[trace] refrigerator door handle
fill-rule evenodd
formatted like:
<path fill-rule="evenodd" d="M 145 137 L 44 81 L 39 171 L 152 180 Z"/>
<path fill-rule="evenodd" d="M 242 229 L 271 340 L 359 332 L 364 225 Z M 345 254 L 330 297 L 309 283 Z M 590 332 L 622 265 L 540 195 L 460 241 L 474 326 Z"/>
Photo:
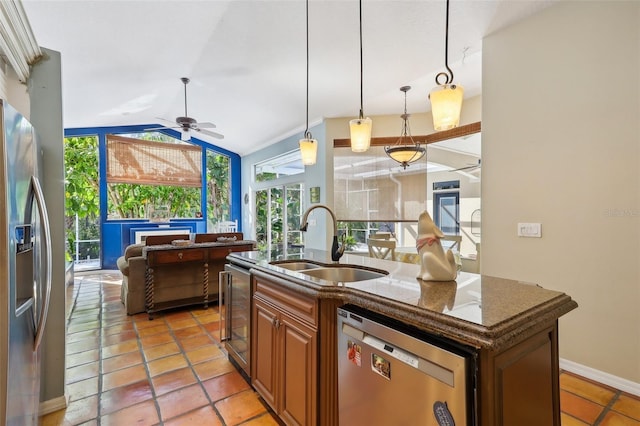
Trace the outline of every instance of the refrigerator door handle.
<path fill-rule="evenodd" d="M 45 268 L 46 274 L 44 299 L 42 303 L 41 310 L 37 324 L 36 329 L 34 345 L 34 351 L 38 348 L 42 340 L 48 312 L 50 298 L 52 279 L 52 265 L 51 238 L 50 227 L 46 205 L 42 189 L 39 181 L 36 176 L 31 176 L 31 187 L 37 204 L 42 226 L 42 237 L 44 237 L 44 243 L 46 254 L 46 263 Z"/>

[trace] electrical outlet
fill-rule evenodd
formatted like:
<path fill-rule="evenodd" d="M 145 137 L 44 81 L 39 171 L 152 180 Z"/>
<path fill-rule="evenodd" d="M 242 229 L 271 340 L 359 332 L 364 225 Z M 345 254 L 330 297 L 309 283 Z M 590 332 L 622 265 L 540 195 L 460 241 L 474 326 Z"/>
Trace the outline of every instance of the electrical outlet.
<path fill-rule="evenodd" d="M 541 223 L 517 223 L 517 235 L 520 237 L 528 237 L 541 238 Z"/>

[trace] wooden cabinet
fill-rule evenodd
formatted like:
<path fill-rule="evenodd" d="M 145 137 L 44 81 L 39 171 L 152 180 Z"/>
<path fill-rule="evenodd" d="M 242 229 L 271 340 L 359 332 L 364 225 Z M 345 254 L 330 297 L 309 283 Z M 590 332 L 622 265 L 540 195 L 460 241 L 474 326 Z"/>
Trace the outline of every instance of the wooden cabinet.
<path fill-rule="evenodd" d="M 230 253 L 238 251 L 249 251 L 253 249 L 253 242 L 248 242 L 229 245 L 210 243 L 197 243 L 184 246 L 162 245 L 152 245 L 144 247 L 142 255 L 146 258 L 145 285 L 145 307 L 151 320 L 155 312 L 166 309 L 202 303 L 206 310 L 210 301 L 214 301 L 218 297 L 219 279 L 219 272 L 224 271 L 225 259 Z"/>
<path fill-rule="evenodd" d="M 252 343 L 252 385 L 287 425 L 317 425 L 317 389 L 318 371 L 317 364 L 318 356 L 317 343 L 317 304 L 315 300 L 281 287 L 266 280 L 254 278 L 253 322 Z"/>
<path fill-rule="evenodd" d="M 557 322 L 526 339 L 519 341 L 499 352 L 482 349 L 479 354 L 479 366 L 478 370 L 479 382 L 478 397 L 480 425 L 494 425 L 507 426 L 511 425 L 528 426 L 549 425 L 560 426 L 559 369 Z"/>

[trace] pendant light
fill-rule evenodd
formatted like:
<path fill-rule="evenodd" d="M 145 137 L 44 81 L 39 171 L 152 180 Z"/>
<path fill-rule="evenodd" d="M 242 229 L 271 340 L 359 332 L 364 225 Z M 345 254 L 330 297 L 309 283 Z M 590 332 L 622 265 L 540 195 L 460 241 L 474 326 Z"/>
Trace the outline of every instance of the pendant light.
<path fill-rule="evenodd" d="M 448 64 L 448 39 L 449 17 L 449 0 L 446 0 L 445 48 L 445 65 L 447 72 L 441 72 L 437 74 L 435 79 L 437 86 L 430 92 L 429 97 L 432 107 L 432 113 L 434 125 L 434 129 L 438 131 L 446 130 L 457 127 L 459 123 L 464 91 L 462 86 L 453 83 L 454 75 Z"/>
<path fill-rule="evenodd" d="M 365 118 L 363 112 L 363 59 L 362 36 L 362 0 L 359 0 L 359 24 L 360 28 L 359 32 L 360 42 L 360 105 L 359 118 L 351 120 L 350 123 L 351 148 L 353 152 L 363 152 L 367 151 L 370 145 L 372 126 L 372 121 L 369 117 Z"/>
<path fill-rule="evenodd" d="M 408 120 L 410 116 L 407 112 L 407 92 L 412 88 L 409 86 L 402 86 L 399 91 L 404 92 L 404 112 L 401 116 L 403 122 L 401 135 L 395 145 L 391 146 L 387 146 L 384 148 L 387 155 L 394 160 L 401 164 L 404 170 L 410 164 L 425 156 L 426 148 L 415 142 L 411 135 Z"/>
<path fill-rule="evenodd" d="M 299 140 L 299 144 L 303 165 L 314 165 L 316 162 L 318 143 L 312 136 L 309 130 L 309 14 L 308 10 L 310 1 L 306 0 L 306 6 L 305 10 L 306 14 L 306 129 L 303 138 Z"/>

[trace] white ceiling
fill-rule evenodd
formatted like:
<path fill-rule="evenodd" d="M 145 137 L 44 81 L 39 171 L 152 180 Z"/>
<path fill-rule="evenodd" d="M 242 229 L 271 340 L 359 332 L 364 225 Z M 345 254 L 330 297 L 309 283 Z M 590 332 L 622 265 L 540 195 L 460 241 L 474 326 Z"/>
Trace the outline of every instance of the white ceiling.
<path fill-rule="evenodd" d="M 180 77 L 190 77 L 188 111 L 198 122 L 214 122 L 225 140 L 199 138 L 244 156 L 305 128 L 305 2 L 300 0 L 201 0 L 137 1 L 115 0 L 22 0 L 38 43 L 42 46 L 62 53 L 64 128 L 163 123 L 159 118 L 173 120 L 184 113 L 183 88 Z M 364 0 L 363 5 L 364 109 L 366 115 L 401 114 L 403 99 L 398 87 L 409 84 L 408 111 L 414 113 L 428 111 L 427 93 L 434 85 L 435 74 L 444 70 L 444 36 L 445 0 Z M 310 0 L 310 101 L 310 121 L 313 125 L 323 118 L 357 116 L 359 108 L 359 67 L 358 2 L 354 0 Z M 449 63 L 455 74 L 455 82 L 464 86 L 466 98 L 480 94 L 482 37 L 550 5 L 555 0 L 450 0 Z"/>

